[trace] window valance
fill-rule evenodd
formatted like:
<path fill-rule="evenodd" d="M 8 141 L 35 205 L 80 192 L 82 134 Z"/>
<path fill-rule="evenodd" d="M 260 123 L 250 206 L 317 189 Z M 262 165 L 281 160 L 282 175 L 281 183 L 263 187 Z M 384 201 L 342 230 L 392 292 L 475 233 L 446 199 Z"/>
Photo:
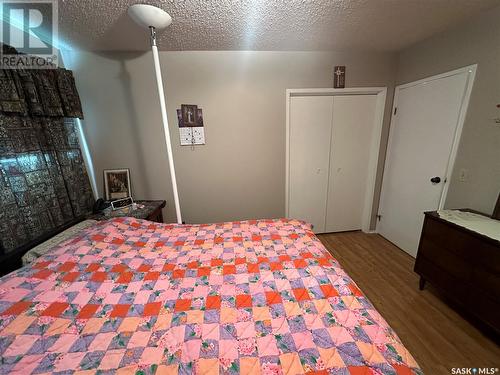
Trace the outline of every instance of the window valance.
<path fill-rule="evenodd" d="M 76 87 L 72 71 L 61 68 L 56 69 L 32 69 L 28 70 L 16 69 L 0 69 L 0 113 L 9 114 L 15 114 L 23 116 L 38 116 L 83 118 L 83 114 L 80 99 Z M 3 51 L 11 54 L 16 51 L 8 46 L 2 45 Z"/>

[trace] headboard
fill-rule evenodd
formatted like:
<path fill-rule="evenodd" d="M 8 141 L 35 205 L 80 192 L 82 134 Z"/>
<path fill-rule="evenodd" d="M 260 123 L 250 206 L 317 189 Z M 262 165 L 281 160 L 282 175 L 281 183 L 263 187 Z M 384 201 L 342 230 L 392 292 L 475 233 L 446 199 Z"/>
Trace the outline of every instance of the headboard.
<path fill-rule="evenodd" d="M 4 267 L 3 261 L 19 255 L 56 232 L 78 221 L 91 211 L 94 201 L 93 195 L 80 148 L 75 117 L 83 117 L 79 98 L 71 71 L 63 69 L 35 70 L 0 70 L 0 261 Z"/>

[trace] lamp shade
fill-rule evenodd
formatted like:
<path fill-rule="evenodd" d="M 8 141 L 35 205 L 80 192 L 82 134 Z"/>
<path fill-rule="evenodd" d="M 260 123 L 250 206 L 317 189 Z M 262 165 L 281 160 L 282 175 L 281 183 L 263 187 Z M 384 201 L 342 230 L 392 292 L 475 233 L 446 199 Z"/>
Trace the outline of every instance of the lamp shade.
<path fill-rule="evenodd" d="M 170 25 L 172 21 L 171 17 L 168 13 L 161 9 L 157 7 L 151 5 L 145 4 L 136 4 L 128 7 L 128 14 L 136 23 L 145 28 L 153 27 L 157 29 L 163 29 Z"/>

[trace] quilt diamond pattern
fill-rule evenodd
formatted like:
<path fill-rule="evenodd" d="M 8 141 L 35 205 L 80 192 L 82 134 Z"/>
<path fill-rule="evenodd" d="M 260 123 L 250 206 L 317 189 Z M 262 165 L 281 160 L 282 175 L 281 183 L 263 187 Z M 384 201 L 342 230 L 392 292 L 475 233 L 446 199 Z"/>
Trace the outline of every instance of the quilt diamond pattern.
<path fill-rule="evenodd" d="M 326 250 L 307 225 L 295 220 L 259 220 L 200 225 L 177 225 L 159 224 L 131 218 L 118 218 L 96 224 L 63 243 L 31 265 L 2 278 L 0 282 L 0 373 L 39 374 L 51 373 L 60 374 L 295 374 L 423 374 L 418 365 L 397 336 L 338 263 Z"/>

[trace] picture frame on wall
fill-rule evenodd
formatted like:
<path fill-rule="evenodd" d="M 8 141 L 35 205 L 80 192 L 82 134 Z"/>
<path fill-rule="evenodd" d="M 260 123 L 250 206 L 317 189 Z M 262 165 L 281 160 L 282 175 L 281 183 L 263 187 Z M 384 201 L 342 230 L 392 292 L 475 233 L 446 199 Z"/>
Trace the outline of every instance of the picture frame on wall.
<path fill-rule="evenodd" d="M 177 109 L 178 124 L 180 128 L 187 127 L 204 127 L 203 120 L 203 114 L 202 109 L 195 105 L 186 104 L 182 104 L 181 109 Z"/>
<path fill-rule="evenodd" d="M 346 66 L 335 66 L 334 69 L 334 88 L 345 88 L 346 68 Z"/>
<path fill-rule="evenodd" d="M 129 169 L 105 169 L 104 172 L 104 180 L 105 194 L 106 200 L 111 201 L 118 199 L 128 198 L 132 196 L 130 176 L 130 172 Z"/>
<path fill-rule="evenodd" d="M 182 118 L 184 126 L 191 127 L 192 127 L 196 126 L 197 120 L 197 106 L 195 105 L 190 105 L 182 104 L 181 106 Z"/>

